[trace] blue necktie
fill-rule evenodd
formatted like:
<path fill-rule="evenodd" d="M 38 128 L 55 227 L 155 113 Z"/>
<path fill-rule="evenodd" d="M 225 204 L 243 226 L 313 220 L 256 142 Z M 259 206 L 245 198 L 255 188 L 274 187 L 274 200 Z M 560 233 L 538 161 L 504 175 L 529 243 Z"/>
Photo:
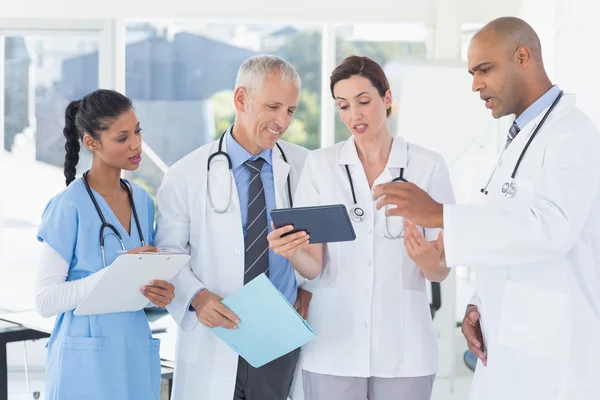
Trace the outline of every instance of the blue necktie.
<path fill-rule="evenodd" d="M 517 124 L 515 120 L 511 126 L 508 133 L 507 137 L 507 141 L 505 145 L 505 149 L 511 143 L 520 131 L 520 129 Z"/>
<path fill-rule="evenodd" d="M 248 218 L 245 241 L 245 263 L 244 284 L 248 283 L 260 274 L 265 273 L 268 277 L 269 261 L 269 244 L 267 238 L 268 233 L 267 226 L 266 201 L 265 199 L 264 188 L 260 174 L 265 159 L 259 158 L 255 160 L 249 160 L 244 163 L 251 174 L 251 180 L 249 186 L 248 213 Z"/>

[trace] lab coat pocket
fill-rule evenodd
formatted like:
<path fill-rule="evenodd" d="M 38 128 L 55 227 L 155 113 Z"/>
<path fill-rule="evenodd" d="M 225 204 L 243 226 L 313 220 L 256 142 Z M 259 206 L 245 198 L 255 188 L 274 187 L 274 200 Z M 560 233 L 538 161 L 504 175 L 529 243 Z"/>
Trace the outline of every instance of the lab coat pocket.
<path fill-rule="evenodd" d="M 69 337 L 65 337 L 62 343 L 57 393 L 57 398 L 63 400 L 77 400 L 89 398 L 98 399 L 110 399 L 115 397 L 111 391 L 114 384 L 112 376 L 112 364 L 109 338 Z"/>
<path fill-rule="evenodd" d="M 152 392 L 158 400 L 160 396 L 161 370 L 160 353 L 160 339 L 151 338 L 149 341 L 149 357 L 151 372 L 151 376 Z"/>
<path fill-rule="evenodd" d="M 570 327 L 568 325 L 568 301 L 566 293 L 535 287 L 507 280 L 503 299 L 498 339 L 498 345 L 516 348 L 521 352 L 558 360 L 566 360 L 568 351 Z"/>

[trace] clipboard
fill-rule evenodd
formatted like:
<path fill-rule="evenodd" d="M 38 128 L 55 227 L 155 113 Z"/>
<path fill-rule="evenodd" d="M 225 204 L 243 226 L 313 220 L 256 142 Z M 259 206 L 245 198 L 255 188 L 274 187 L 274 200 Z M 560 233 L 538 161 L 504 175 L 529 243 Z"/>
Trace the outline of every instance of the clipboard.
<path fill-rule="evenodd" d="M 160 254 L 154 254 L 125 254 L 118 257 L 107 269 L 105 273 L 75 310 L 74 314 L 78 316 L 123 312 L 140 311 L 150 302 L 139 290 L 140 286 L 147 285 L 152 279 L 170 281 L 190 260 L 190 255 Z"/>

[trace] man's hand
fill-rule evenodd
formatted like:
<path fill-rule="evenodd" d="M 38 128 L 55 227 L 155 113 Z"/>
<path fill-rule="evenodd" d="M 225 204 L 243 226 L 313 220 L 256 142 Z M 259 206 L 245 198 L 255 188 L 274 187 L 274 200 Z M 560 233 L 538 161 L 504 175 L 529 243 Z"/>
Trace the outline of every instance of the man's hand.
<path fill-rule="evenodd" d="M 199 292 L 191 303 L 194 308 L 199 322 L 210 328 L 221 327 L 228 329 L 237 329 L 237 326 L 240 322 L 239 318 L 228 308 L 220 302 L 224 299 L 205 289 Z"/>
<path fill-rule="evenodd" d="M 487 365 L 487 357 L 485 353 L 485 349 L 481 327 L 479 319 L 480 319 L 480 315 L 478 312 L 477 306 L 473 305 L 469 305 L 466 311 L 461 330 L 467 341 L 468 347 L 483 363 L 485 365 Z"/>
<path fill-rule="evenodd" d="M 374 200 L 378 200 L 377 205 L 378 210 L 387 205 L 393 205 L 397 208 L 389 208 L 386 212 L 386 216 L 401 216 L 410 220 L 415 224 L 427 228 L 443 228 L 443 205 L 433 200 L 429 194 L 421 189 L 413 183 L 405 182 L 391 182 L 383 184 L 374 187 Z"/>
<path fill-rule="evenodd" d="M 307 320 L 310 302 L 312 298 L 312 293 L 303 289 L 299 288 L 297 295 L 297 299 L 294 305 L 294 307 L 298 313 L 302 316 L 303 319 Z"/>

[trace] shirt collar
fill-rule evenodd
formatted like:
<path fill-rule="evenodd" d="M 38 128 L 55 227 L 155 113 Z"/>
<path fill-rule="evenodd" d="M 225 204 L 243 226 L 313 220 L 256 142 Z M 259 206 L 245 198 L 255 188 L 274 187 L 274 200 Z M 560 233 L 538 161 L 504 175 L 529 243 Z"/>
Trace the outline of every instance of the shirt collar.
<path fill-rule="evenodd" d="M 393 139 L 392 146 L 386 167 L 387 168 L 405 168 L 407 165 L 407 144 L 403 138 L 399 136 L 395 136 Z M 360 159 L 356 147 L 354 136 L 351 136 L 342 147 L 338 161 L 339 164 L 344 165 L 356 165 L 360 164 Z"/>
<path fill-rule="evenodd" d="M 560 92 L 559 86 L 554 85 L 552 88 L 543 95 L 527 108 L 522 114 L 517 117 L 515 121 L 519 129 L 523 129 L 526 125 L 534 119 L 553 103 L 558 96 Z"/>
<path fill-rule="evenodd" d="M 266 149 L 262 151 L 262 152 L 255 156 L 251 154 L 243 147 L 236 141 L 232 134 L 233 124 L 228 130 L 226 136 L 226 144 L 227 152 L 231 160 L 232 164 L 232 169 L 235 170 L 245 163 L 248 159 L 254 160 L 260 157 L 264 159 L 269 165 L 272 165 L 272 149 Z"/>

